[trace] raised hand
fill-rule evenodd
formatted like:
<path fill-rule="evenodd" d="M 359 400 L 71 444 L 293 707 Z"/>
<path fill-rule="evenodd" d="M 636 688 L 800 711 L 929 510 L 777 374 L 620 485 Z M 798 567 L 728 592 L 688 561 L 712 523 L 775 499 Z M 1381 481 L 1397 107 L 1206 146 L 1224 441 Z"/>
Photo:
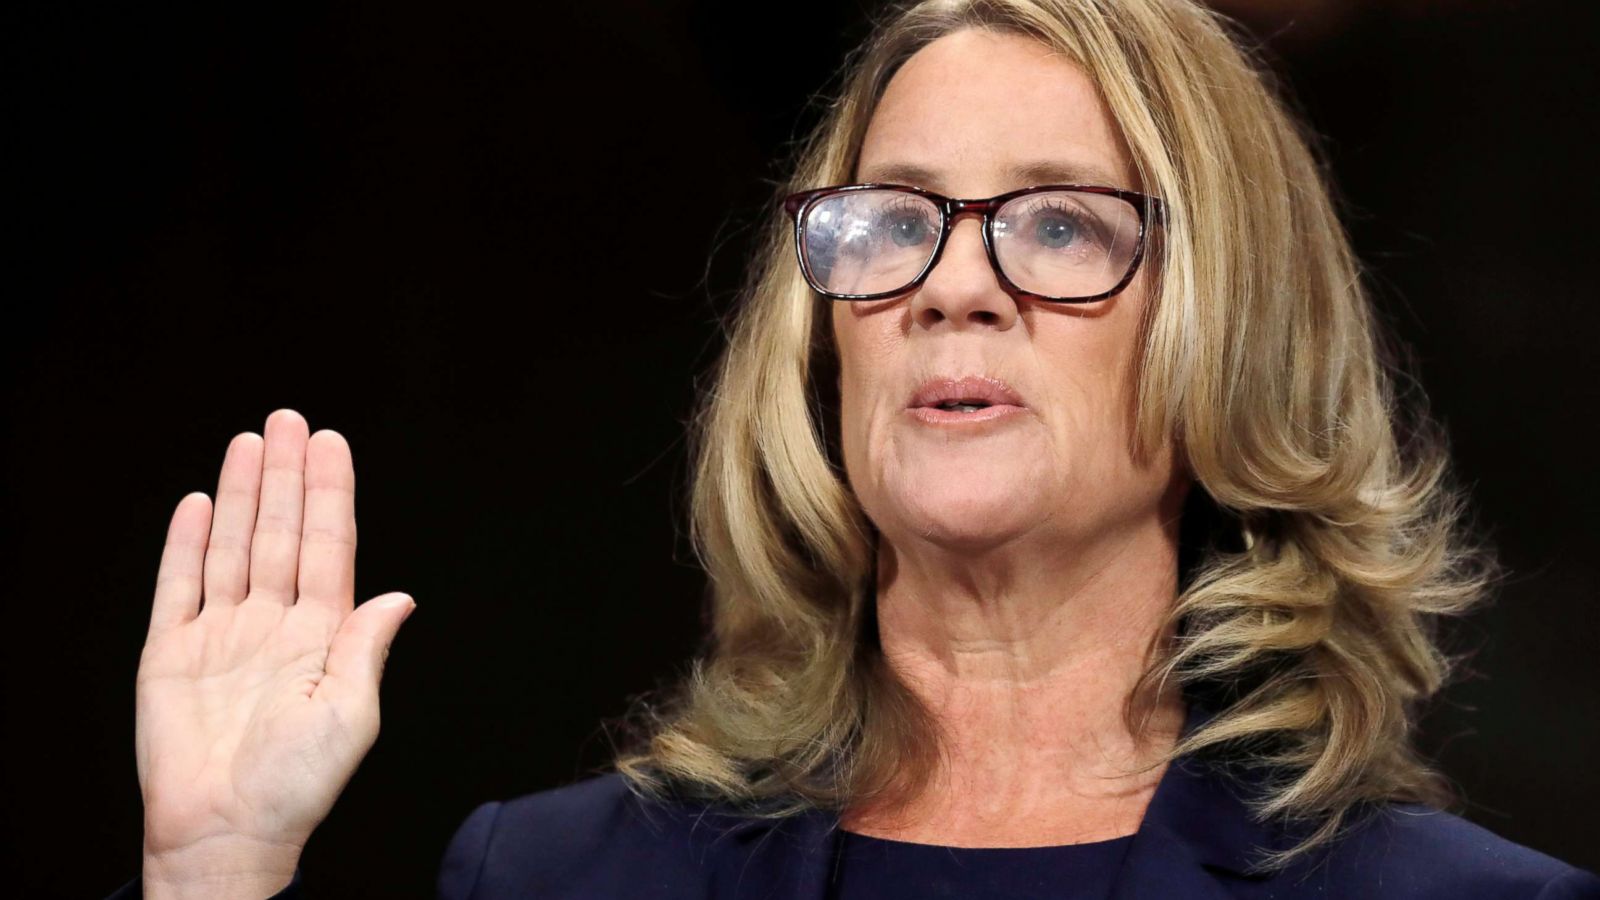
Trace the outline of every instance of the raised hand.
<path fill-rule="evenodd" d="M 340 434 L 326 429 L 309 436 L 305 418 L 286 408 L 267 417 L 264 437 L 245 432 L 232 439 L 223 462 L 215 508 L 203 492 L 183 497 L 173 515 L 159 569 L 149 630 L 136 681 L 136 758 L 145 809 L 145 896 L 267 897 L 289 882 L 308 837 L 329 811 L 379 733 L 379 683 L 389 646 L 415 604 L 406 594 L 385 594 L 354 608 L 355 515 L 353 466 L 349 446 Z"/>

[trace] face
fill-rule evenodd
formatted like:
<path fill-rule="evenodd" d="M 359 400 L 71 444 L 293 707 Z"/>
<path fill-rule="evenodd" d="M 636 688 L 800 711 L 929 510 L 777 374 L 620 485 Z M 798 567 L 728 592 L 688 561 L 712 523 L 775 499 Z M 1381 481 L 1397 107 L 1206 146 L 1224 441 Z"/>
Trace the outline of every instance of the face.
<path fill-rule="evenodd" d="M 1054 546 L 1110 535 L 1150 519 L 1176 479 L 1169 447 L 1141 465 L 1131 452 L 1138 325 L 1147 301 L 1149 262 L 1119 295 L 1087 304 L 1059 304 L 1011 296 L 1001 287 L 982 245 L 980 219 L 975 216 L 958 219 L 940 260 L 923 285 L 906 295 L 879 301 L 832 301 L 832 322 L 840 359 L 841 439 L 848 479 L 869 517 L 893 546 L 919 541 L 972 551 L 1022 541 Z M 1090 183 L 1137 190 L 1129 157 L 1110 114 L 1083 70 L 1028 38 L 967 30 L 945 36 L 917 52 L 892 78 L 867 130 L 855 181 L 911 184 L 963 199 L 983 198 L 1038 183 Z M 987 409 L 948 412 L 918 404 L 951 392 L 991 403 Z"/>

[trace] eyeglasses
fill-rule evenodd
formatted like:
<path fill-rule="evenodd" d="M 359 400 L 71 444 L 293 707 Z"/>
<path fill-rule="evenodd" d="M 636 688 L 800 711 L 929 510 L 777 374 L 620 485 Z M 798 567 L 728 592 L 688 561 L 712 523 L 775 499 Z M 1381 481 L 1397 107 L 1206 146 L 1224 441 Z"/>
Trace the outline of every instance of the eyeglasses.
<path fill-rule="evenodd" d="M 1166 215 L 1160 198 L 1107 186 L 1049 185 L 1024 188 L 982 200 L 955 200 L 917 187 L 875 183 L 820 188 L 788 195 L 783 205 L 795 224 L 795 244 L 801 270 L 813 290 L 835 300 L 875 300 L 899 295 L 921 285 L 938 261 L 958 216 L 981 214 L 983 245 L 1002 286 L 1009 292 L 1052 302 L 1081 303 L 1112 297 L 1130 283 L 1145 252 L 1147 217 L 1159 223 Z"/>

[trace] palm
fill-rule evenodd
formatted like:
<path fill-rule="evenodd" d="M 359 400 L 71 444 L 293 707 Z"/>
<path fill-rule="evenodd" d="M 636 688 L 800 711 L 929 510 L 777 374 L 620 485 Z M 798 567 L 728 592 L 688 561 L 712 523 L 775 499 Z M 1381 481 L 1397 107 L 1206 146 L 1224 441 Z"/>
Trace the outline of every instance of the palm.
<path fill-rule="evenodd" d="M 355 534 L 353 469 L 347 442 L 330 430 L 307 438 L 305 420 L 289 410 L 269 416 L 265 437 L 241 435 L 231 444 L 223 466 L 214 516 L 200 494 L 185 497 L 174 514 L 138 676 L 136 751 L 146 810 L 146 851 L 158 853 L 188 848 L 213 837 L 244 836 L 254 841 L 288 847 L 304 846 L 376 738 L 379 724 L 377 686 L 385 650 L 408 604 L 401 596 L 355 609 L 353 601 Z"/>

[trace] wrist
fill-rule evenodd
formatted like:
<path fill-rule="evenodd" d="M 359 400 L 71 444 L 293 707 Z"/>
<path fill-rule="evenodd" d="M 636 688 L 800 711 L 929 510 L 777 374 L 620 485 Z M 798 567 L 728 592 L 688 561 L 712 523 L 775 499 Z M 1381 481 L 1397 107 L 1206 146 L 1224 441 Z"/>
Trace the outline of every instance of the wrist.
<path fill-rule="evenodd" d="M 292 881 L 299 862 L 301 847 L 293 844 L 280 844 L 230 835 L 219 835 L 181 848 L 155 852 L 146 847 L 141 874 L 146 900 L 201 897 L 217 900 L 264 900 L 279 892 Z"/>

